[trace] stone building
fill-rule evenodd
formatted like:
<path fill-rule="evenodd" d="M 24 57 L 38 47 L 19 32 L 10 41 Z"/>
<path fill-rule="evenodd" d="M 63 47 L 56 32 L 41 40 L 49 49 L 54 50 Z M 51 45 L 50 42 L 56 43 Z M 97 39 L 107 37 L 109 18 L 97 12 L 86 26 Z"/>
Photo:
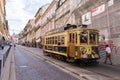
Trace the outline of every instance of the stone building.
<path fill-rule="evenodd" d="M 35 39 L 34 41 L 35 37 L 35 30 L 34 23 L 34 19 L 30 19 L 23 30 L 19 35 L 19 44 L 23 44 L 29 46 L 33 46 L 31 45 L 35 44 Z"/>
<path fill-rule="evenodd" d="M 34 19 L 30 19 L 27 24 L 26 27 L 27 33 L 26 37 L 26 41 L 29 46 L 35 46 L 35 34 L 36 36 L 35 29 L 35 20 Z"/>
<path fill-rule="evenodd" d="M 70 0 L 58 0 L 57 5 L 56 11 L 55 22 L 55 28 L 59 28 L 64 27 L 65 24 L 69 24 L 70 22 L 69 17 L 70 19 Z"/>
<path fill-rule="evenodd" d="M 56 4 L 56 0 L 53 0 L 44 13 L 41 18 L 42 22 L 41 20 L 41 32 L 40 36 L 42 37 L 43 36 L 48 32 L 54 29 L 55 28 L 54 24 L 55 16 Z"/>
<path fill-rule="evenodd" d="M 40 7 L 35 16 L 35 30 L 36 36 L 35 34 L 36 40 L 36 47 L 40 47 L 39 46 L 41 42 L 41 34 L 40 36 L 41 30 L 41 26 L 42 20 L 42 16 L 46 10 L 48 8 L 49 4 L 47 4 L 43 5 L 42 7 Z"/>
<path fill-rule="evenodd" d="M 0 0 L 0 40 L 4 38 L 4 40 L 8 40 L 9 38 L 8 24 L 8 21 L 6 19 L 6 9 L 5 11 L 6 0 Z"/>
<path fill-rule="evenodd" d="M 41 43 L 42 39 L 42 37 L 48 32 L 54 29 L 55 28 L 54 23 L 54 21 L 55 17 L 54 19 L 55 15 L 56 5 L 56 1 L 54 0 L 49 4 L 47 4 L 41 7 L 38 11 L 35 16 L 35 20 L 36 30 L 35 28 L 36 32 L 36 39 L 37 47 L 41 47 L 39 46 L 43 43 Z"/>

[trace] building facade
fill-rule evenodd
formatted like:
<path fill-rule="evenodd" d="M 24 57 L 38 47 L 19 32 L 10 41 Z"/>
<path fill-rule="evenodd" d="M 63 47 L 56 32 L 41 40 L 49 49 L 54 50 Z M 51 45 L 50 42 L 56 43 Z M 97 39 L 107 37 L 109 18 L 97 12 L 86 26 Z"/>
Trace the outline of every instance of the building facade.
<path fill-rule="evenodd" d="M 41 31 L 40 36 L 42 37 L 48 32 L 54 29 L 55 27 L 54 23 L 55 17 L 56 4 L 56 0 L 53 0 L 44 13 L 41 18 Z"/>
<path fill-rule="evenodd" d="M 54 23 L 55 15 L 56 5 L 56 1 L 54 0 L 49 4 L 47 4 L 41 7 L 38 11 L 35 16 L 35 20 L 36 30 L 35 28 L 36 32 L 36 43 L 37 47 L 41 47 L 39 46 L 43 43 L 41 43 L 42 41 L 42 37 L 49 31 L 53 30 L 55 28 Z"/>
<path fill-rule="evenodd" d="M 9 35 L 8 26 L 8 21 L 6 19 L 6 9 L 5 11 L 6 0 L 0 0 L 0 43 L 2 40 L 7 41 L 9 39 Z"/>
<path fill-rule="evenodd" d="M 63 27 L 67 24 L 70 24 L 70 19 L 69 21 L 70 17 L 70 0 L 58 0 L 57 5 L 56 11 L 55 22 L 55 28 L 59 28 Z"/>
<path fill-rule="evenodd" d="M 47 4 L 43 5 L 42 7 L 40 7 L 35 16 L 35 28 L 36 36 L 35 34 L 36 40 L 36 47 L 40 47 L 39 46 L 41 43 L 41 34 L 40 36 L 41 30 L 41 26 L 42 20 L 42 16 L 46 10 L 48 8 L 49 4 Z"/>
<path fill-rule="evenodd" d="M 58 29 L 63 27 L 67 24 L 73 24 L 77 25 L 77 27 L 84 24 L 84 25 L 88 25 L 88 28 L 92 28 L 97 29 L 100 31 L 100 40 L 98 41 L 102 42 L 112 40 L 114 44 L 119 46 L 120 44 L 120 9 L 120 1 L 118 0 L 57 0 L 57 3 L 56 0 L 52 0 L 54 1 L 45 9 L 43 11 L 41 7 L 39 10 L 36 14 L 35 19 L 35 30 L 36 40 L 34 41 L 38 42 L 40 41 L 40 37 L 44 36 L 45 34 L 53 29 Z"/>

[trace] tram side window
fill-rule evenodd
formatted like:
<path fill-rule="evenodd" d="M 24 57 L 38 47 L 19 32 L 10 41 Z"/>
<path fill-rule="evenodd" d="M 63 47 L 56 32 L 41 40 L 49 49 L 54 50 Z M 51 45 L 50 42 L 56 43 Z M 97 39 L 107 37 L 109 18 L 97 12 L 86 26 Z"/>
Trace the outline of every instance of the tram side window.
<path fill-rule="evenodd" d="M 76 34 L 76 39 L 75 40 L 77 44 L 77 32 Z"/>
<path fill-rule="evenodd" d="M 51 36 L 51 44 L 53 44 L 53 38 Z"/>
<path fill-rule="evenodd" d="M 61 44 L 64 45 L 64 40 L 65 42 L 64 36 L 61 36 Z"/>
<path fill-rule="evenodd" d="M 59 35 L 58 37 L 58 45 L 60 45 L 61 44 L 60 37 Z"/>
<path fill-rule="evenodd" d="M 70 42 L 72 42 L 72 34 L 70 34 L 69 39 L 70 37 Z"/>
<path fill-rule="evenodd" d="M 47 37 L 47 44 L 49 44 L 49 39 Z"/>
<path fill-rule="evenodd" d="M 51 44 L 53 44 L 53 38 L 51 36 Z"/>
<path fill-rule="evenodd" d="M 46 37 L 46 44 L 48 44 L 48 39 Z"/>
<path fill-rule="evenodd" d="M 51 44 L 51 36 L 49 39 L 50 43 L 48 44 Z"/>
<path fill-rule="evenodd" d="M 51 36 L 51 44 L 53 44 L 53 38 Z"/>
<path fill-rule="evenodd" d="M 57 36 L 55 36 L 55 44 L 57 44 Z"/>
<path fill-rule="evenodd" d="M 88 34 L 86 30 L 82 32 L 81 31 L 80 38 L 80 43 L 87 43 L 88 41 L 88 37 L 87 39 L 88 35 Z"/>
<path fill-rule="evenodd" d="M 50 38 L 48 38 L 48 44 L 50 44 Z"/>
<path fill-rule="evenodd" d="M 55 40 L 53 36 L 53 43 L 52 43 L 53 45 Z"/>
<path fill-rule="evenodd" d="M 71 33 L 70 36 L 70 43 L 75 43 L 75 37 L 74 33 Z"/>

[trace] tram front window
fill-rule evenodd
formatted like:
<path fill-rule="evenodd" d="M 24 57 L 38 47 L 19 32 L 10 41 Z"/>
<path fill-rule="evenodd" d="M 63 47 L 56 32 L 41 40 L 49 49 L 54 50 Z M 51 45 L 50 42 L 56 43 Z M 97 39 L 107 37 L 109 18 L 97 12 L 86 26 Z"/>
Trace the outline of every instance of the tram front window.
<path fill-rule="evenodd" d="M 88 35 L 88 34 L 86 30 L 85 29 L 82 33 L 81 31 L 80 38 L 80 43 L 87 43 L 88 41 L 88 37 L 87 39 Z"/>
<path fill-rule="evenodd" d="M 89 39 L 90 37 L 89 41 L 90 39 L 90 44 L 96 44 L 97 39 L 96 41 L 97 37 L 97 33 L 95 32 L 90 32 L 89 37 L 90 35 Z"/>

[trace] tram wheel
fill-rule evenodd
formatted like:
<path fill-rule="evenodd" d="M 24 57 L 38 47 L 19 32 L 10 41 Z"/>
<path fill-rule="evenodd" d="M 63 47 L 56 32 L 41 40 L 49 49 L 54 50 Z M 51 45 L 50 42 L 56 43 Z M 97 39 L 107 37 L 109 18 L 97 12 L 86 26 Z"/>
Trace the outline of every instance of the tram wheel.
<path fill-rule="evenodd" d="M 75 62 L 75 59 L 73 58 L 68 57 L 66 60 L 66 61 L 71 63 Z"/>

